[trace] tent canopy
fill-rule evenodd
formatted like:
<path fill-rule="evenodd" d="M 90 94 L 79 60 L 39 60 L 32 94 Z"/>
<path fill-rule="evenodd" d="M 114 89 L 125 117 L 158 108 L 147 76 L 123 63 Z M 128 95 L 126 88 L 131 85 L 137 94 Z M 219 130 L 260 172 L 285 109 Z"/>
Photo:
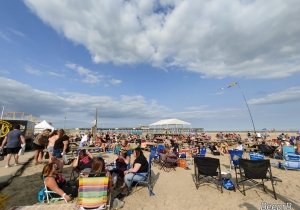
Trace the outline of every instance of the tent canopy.
<path fill-rule="evenodd" d="M 36 125 L 35 126 L 35 133 L 40 132 L 46 129 L 51 129 L 53 132 L 54 128 L 54 127 L 49 124 L 46 120 L 43 120 L 43 121 L 39 123 Z"/>
<path fill-rule="evenodd" d="M 183 126 L 185 125 L 188 126 L 192 124 L 178 119 L 163 119 L 165 120 L 161 120 L 154 123 L 150 124 L 150 126 L 167 126 L 171 125 L 178 126 L 176 125 Z"/>

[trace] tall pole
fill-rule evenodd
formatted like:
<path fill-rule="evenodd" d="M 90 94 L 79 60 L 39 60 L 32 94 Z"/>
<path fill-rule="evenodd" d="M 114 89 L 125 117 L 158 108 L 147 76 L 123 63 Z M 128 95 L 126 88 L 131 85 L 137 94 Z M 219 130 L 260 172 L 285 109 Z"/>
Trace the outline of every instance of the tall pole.
<path fill-rule="evenodd" d="M 256 135 L 256 130 L 253 118 L 248 104 L 247 101 L 247 100 L 244 93 L 241 88 L 238 82 L 237 85 L 242 95 L 248 110 L 251 120 L 253 126 L 254 132 Z"/>
<path fill-rule="evenodd" d="M 66 127 L 66 114 L 68 113 L 65 113 L 64 120 L 64 131 Z"/>
<path fill-rule="evenodd" d="M 4 107 L 5 106 L 2 106 L 1 119 L 3 119 Z"/>

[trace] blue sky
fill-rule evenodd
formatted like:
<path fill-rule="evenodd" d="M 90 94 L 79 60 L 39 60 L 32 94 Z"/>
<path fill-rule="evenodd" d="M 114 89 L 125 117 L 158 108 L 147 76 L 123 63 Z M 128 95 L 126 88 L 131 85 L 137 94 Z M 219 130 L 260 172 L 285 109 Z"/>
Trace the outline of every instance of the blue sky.
<path fill-rule="evenodd" d="M 178 0 L 136 1 L 109 0 L 95 1 L 27 0 L 23 1 L 12 0 L 0 2 L 0 105 L 4 107 L 5 113 L 15 111 L 28 113 L 51 122 L 56 127 L 63 127 L 66 114 L 66 127 L 90 127 L 94 119 L 95 108 L 99 109 L 99 127 L 136 127 L 140 125 L 147 125 L 161 119 L 176 118 L 190 122 L 193 127 L 202 127 L 207 130 L 252 130 L 252 124 L 242 95 L 238 87 L 226 88 L 232 82 L 237 80 L 246 97 L 257 129 L 299 129 L 300 82 L 300 24 L 300 6 L 296 0 L 286 1 L 282 0 L 272 1 L 233 0 L 224 2 L 216 1 L 184 1 Z"/>

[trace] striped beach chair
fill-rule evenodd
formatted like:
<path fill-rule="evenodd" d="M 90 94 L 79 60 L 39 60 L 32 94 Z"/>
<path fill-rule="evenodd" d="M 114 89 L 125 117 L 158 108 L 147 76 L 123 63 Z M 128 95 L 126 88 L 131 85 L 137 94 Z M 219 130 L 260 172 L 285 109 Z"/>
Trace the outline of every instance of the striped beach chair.
<path fill-rule="evenodd" d="M 79 178 L 79 182 L 78 197 L 77 204 L 80 208 L 81 209 L 109 209 L 110 199 L 110 195 L 108 191 L 109 182 L 109 178 L 107 177 L 81 177 Z"/>

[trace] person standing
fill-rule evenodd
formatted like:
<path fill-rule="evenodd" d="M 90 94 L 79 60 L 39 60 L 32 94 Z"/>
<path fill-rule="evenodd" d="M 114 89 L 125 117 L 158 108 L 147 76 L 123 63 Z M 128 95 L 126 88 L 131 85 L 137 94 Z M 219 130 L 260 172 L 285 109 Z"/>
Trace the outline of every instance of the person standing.
<path fill-rule="evenodd" d="M 59 137 L 58 132 L 58 130 L 54 130 L 49 136 L 47 149 L 49 154 L 49 163 L 51 162 L 53 155 L 54 146 L 55 142 Z"/>
<path fill-rule="evenodd" d="M 35 151 L 35 157 L 34 155 L 35 165 L 36 165 L 40 163 L 40 161 L 38 161 L 43 159 L 44 151 L 43 151 L 47 145 L 48 144 L 48 140 L 49 136 L 51 130 L 47 129 L 44 129 L 42 133 L 38 134 L 35 138 L 33 142 L 33 147 Z"/>
<path fill-rule="evenodd" d="M 6 143 L 7 155 L 7 163 L 5 167 L 6 168 L 10 167 L 10 164 L 11 156 L 14 155 L 15 163 L 14 165 L 18 165 L 18 161 L 19 157 L 18 153 L 21 148 L 21 144 L 25 145 L 25 139 L 21 131 L 20 130 L 20 125 L 18 124 L 16 125 L 15 125 L 13 130 L 8 133 L 2 143 L 1 148 L 2 149 Z"/>
<path fill-rule="evenodd" d="M 67 153 L 67 149 L 69 144 L 69 137 L 66 135 L 64 130 L 63 129 L 59 129 L 58 132 L 58 139 L 55 141 L 53 149 L 53 156 L 55 156 L 57 158 L 62 158 L 62 155 Z"/>

